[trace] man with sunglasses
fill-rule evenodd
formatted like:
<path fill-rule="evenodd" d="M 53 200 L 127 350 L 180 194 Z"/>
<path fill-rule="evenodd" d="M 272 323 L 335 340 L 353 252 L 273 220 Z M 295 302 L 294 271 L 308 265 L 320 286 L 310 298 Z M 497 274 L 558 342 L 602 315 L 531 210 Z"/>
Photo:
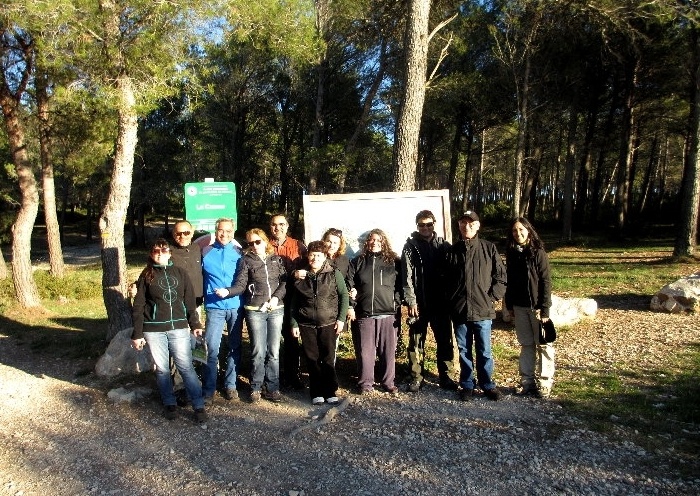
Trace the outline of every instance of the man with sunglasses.
<path fill-rule="evenodd" d="M 416 229 L 406 241 L 401 254 L 401 276 L 405 302 L 408 307 L 409 338 L 407 351 L 411 378 L 408 387 L 408 392 L 418 392 L 424 384 L 425 343 L 429 324 L 433 332 L 437 348 L 437 363 L 440 387 L 449 390 L 457 390 L 457 383 L 449 376 L 453 371 L 453 361 L 454 357 L 452 333 L 448 309 L 445 305 L 444 286 L 442 279 L 442 262 L 447 241 L 435 234 L 435 215 L 429 210 L 421 210 L 416 216 Z"/>
<path fill-rule="evenodd" d="M 203 300 L 202 250 L 198 244 L 192 243 L 194 231 L 193 227 L 189 221 L 185 220 L 181 220 L 175 223 L 172 232 L 173 243 L 171 247 L 171 259 L 174 265 L 185 270 L 192 283 L 195 293 L 197 309 L 197 315 L 201 320 L 201 307 Z"/>

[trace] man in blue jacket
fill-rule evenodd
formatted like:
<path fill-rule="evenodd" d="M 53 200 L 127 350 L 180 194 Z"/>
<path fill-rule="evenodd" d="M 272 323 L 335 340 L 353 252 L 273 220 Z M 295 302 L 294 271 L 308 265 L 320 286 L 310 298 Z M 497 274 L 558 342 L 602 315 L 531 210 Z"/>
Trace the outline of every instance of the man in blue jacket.
<path fill-rule="evenodd" d="M 205 402 L 211 404 L 217 385 L 219 351 L 225 323 L 228 331 L 229 349 L 223 387 L 226 392 L 226 400 L 237 399 L 237 371 L 241 358 L 242 327 L 244 315 L 239 296 L 219 297 L 215 290 L 232 286 L 236 278 L 236 271 L 241 254 L 241 247 L 234 238 L 234 221 L 229 218 L 221 218 L 216 221 L 215 242 L 202 250 L 202 267 L 204 282 L 204 304 L 206 311 L 205 339 L 208 350 L 207 365 L 203 368 L 202 387 Z"/>

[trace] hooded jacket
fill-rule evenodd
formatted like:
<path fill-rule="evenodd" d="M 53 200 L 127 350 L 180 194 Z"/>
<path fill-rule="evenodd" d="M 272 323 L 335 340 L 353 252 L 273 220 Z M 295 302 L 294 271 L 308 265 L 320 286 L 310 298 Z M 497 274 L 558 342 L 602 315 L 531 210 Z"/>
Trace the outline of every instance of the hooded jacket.
<path fill-rule="evenodd" d="M 348 277 L 349 284 L 357 290 L 357 296 L 354 306 L 357 318 L 380 315 L 394 315 L 401 302 L 400 269 L 400 260 L 396 259 L 393 263 L 384 261 L 380 252 L 360 255 L 351 261 Z"/>
<path fill-rule="evenodd" d="M 182 268 L 174 266 L 170 260 L 168 265 L 153 265 L 154 278 L 150 283 L 146 282 L 145 271 L 141 273 L 137 281 L 137 292 L 132 307 L 132 318 L 133 324 L 132 339 L 142 339 L 144 332 L 165 332 L 181 328 L 200 329 L 201 325 L 196 314 L 195 294 L 188 276 Z"/>
<path fill-rule="evenodd" d="M 503 298 L 506 288 L 507 277 L 505 267 L 495 245 L 489 241 L 480 239 L 478 235 L 468 240 L 461 240 L 446 252 L 448 291 L 452 317 L 454 321 L 461 323 L 468 321 L 475 321 L 493 319 L 496 315 L 493 303 Z"/>
<path fill-rule="evenodd" d="M 283 260 L 280 256 L 272 254 L 267 256 L 264 261 L 256 253 L 248 252 L 239 260 L 236 279 L 232 287 L 228 288 L 230 295 L 243 295 L 244 305 L 258 308 L 274 296 L 278 298 L 280 306 L 286 293 L 287 272 Z"/>

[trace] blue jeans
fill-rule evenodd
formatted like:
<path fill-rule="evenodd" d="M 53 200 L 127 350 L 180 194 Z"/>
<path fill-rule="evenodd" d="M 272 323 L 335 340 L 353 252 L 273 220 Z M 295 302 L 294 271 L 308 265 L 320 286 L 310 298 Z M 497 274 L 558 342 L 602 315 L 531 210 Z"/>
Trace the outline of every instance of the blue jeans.
<path fill-rule="evenodd" d="M 210 308 L 206 309 L 205 339 L 208 349 L 207 365 L 203 367 L 202 380 L 203 397 L 210 397 L 215 394 L 217 383 L 219 354 L 224 324 L 228 330 L 229 350 L 224 378 L 224 389 L 236 389 L 237 373 L 237 367 L 240 363 L 241 357 L 241 351 L 243 316 L 243 309 L 239 307 L 230 309 L 220 309 Z"/>
<path fill-rule="evenodd" d="M 173 406 L 177 404 L 170 372 L 170 355 L 181 376 L 188 395 L 195 409 L 204 407 L 202 388 L 192 363 L 190 331 L 186 328 L 162 332 L 145 332 L 144 337 L 149 347 L 150 352 L 156 367 L 156 379 L 162 401 L 165 406 Z"/>
<path fill-rule="evenodd" d="M 475 389 L 476 384 L 474 380 L 474 362 L 472 350 L 472 342 L 475 346 L 476 360 L 476 373 L 479 387 L 483 390 L 493 389 L 497 384 L 492 380 L 494 365 L 491 347 L 491 320 L 482 320 L 480 321 L 470 321 L 458 324 L 454 322 L 454 331 L 459 353 L 460 371 L 460 385 L 465 389 Z"/>
<path fill-rule="evenodd" d="M 284 313 L 284 308 L 280 307 L 269 312 L 264 312 L 252 310 L 246 310 L 246 322 L 252 349 L 251 354 L 251 390 L 260 391 L 264 382 L 268 392 L 279 391 L 279 354 Z"/>

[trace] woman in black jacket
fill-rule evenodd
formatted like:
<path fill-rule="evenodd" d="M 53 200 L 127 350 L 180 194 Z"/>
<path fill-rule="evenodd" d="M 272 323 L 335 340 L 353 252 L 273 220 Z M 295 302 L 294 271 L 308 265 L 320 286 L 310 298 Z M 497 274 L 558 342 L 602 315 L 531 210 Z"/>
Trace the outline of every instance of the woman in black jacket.
<path fill-rule="evenodd" d="M 207 420 L 201 386 L 192 363 L 190 329 L 195 336 L 201 336 L 203 331 L 196 313 L 196 295 L 189 278 L 184 270 L 172 264 L 169 243 L 161 238 L 154 243 L 147 264 L 137 281 L 137 291 L 133 302 L 132 313 L 133 326 L 132 345 L 136 350 L 142 350 L 146 342 L 156 367 L 156 379 L 167 418 L 171 420 L 177 417 L 176 399 L 170 374 L 169 359 L 171 354 L 184 383 L 187 393 L 195 411 L 195 418 L 199 423 Z"/>
<path fill-rule="evenodd" d="M 508 284 L 506 289 L 504 311 L 510 313 L 513 318 L 518 341 L 521 346 L 519 365 L 521 384 L 520 394 L 531 394 L 545 398 L 550 396 L 555 367 L 554 362 L 555 351 L 552 343 L 540 343 L 540 324 L 549 321 L 549 310 L 551 306 L 551 287 L 550 264 L 542 242 L 536 231 L 527 219 L 519 217 L 511 221 L 507 235 L 507 248 L 506 259 Z"/>
<path fill-rule="evenodd" d="M 361 254 L 351 261 L 348 278 L 351 288 L 351 297 L 355 299 L 353 307 L 349 312 L 352 323 L 352 334 L 358 366 L 358 386 L 360 394 L 372 392 L 374 383 L 374 367 L 376 356 L 379 356 L 379 381 L 384 391 L 394 394 L 398 392 L 395 382 L 395 356 L 397 341 L 397 312 L 400 308 L 401 296 L 400 280 L 398 276 L 400 269 L 400 260 L 393 251 L 386 235 L 381 229 L 373 229 L 368 235 Z"/>

